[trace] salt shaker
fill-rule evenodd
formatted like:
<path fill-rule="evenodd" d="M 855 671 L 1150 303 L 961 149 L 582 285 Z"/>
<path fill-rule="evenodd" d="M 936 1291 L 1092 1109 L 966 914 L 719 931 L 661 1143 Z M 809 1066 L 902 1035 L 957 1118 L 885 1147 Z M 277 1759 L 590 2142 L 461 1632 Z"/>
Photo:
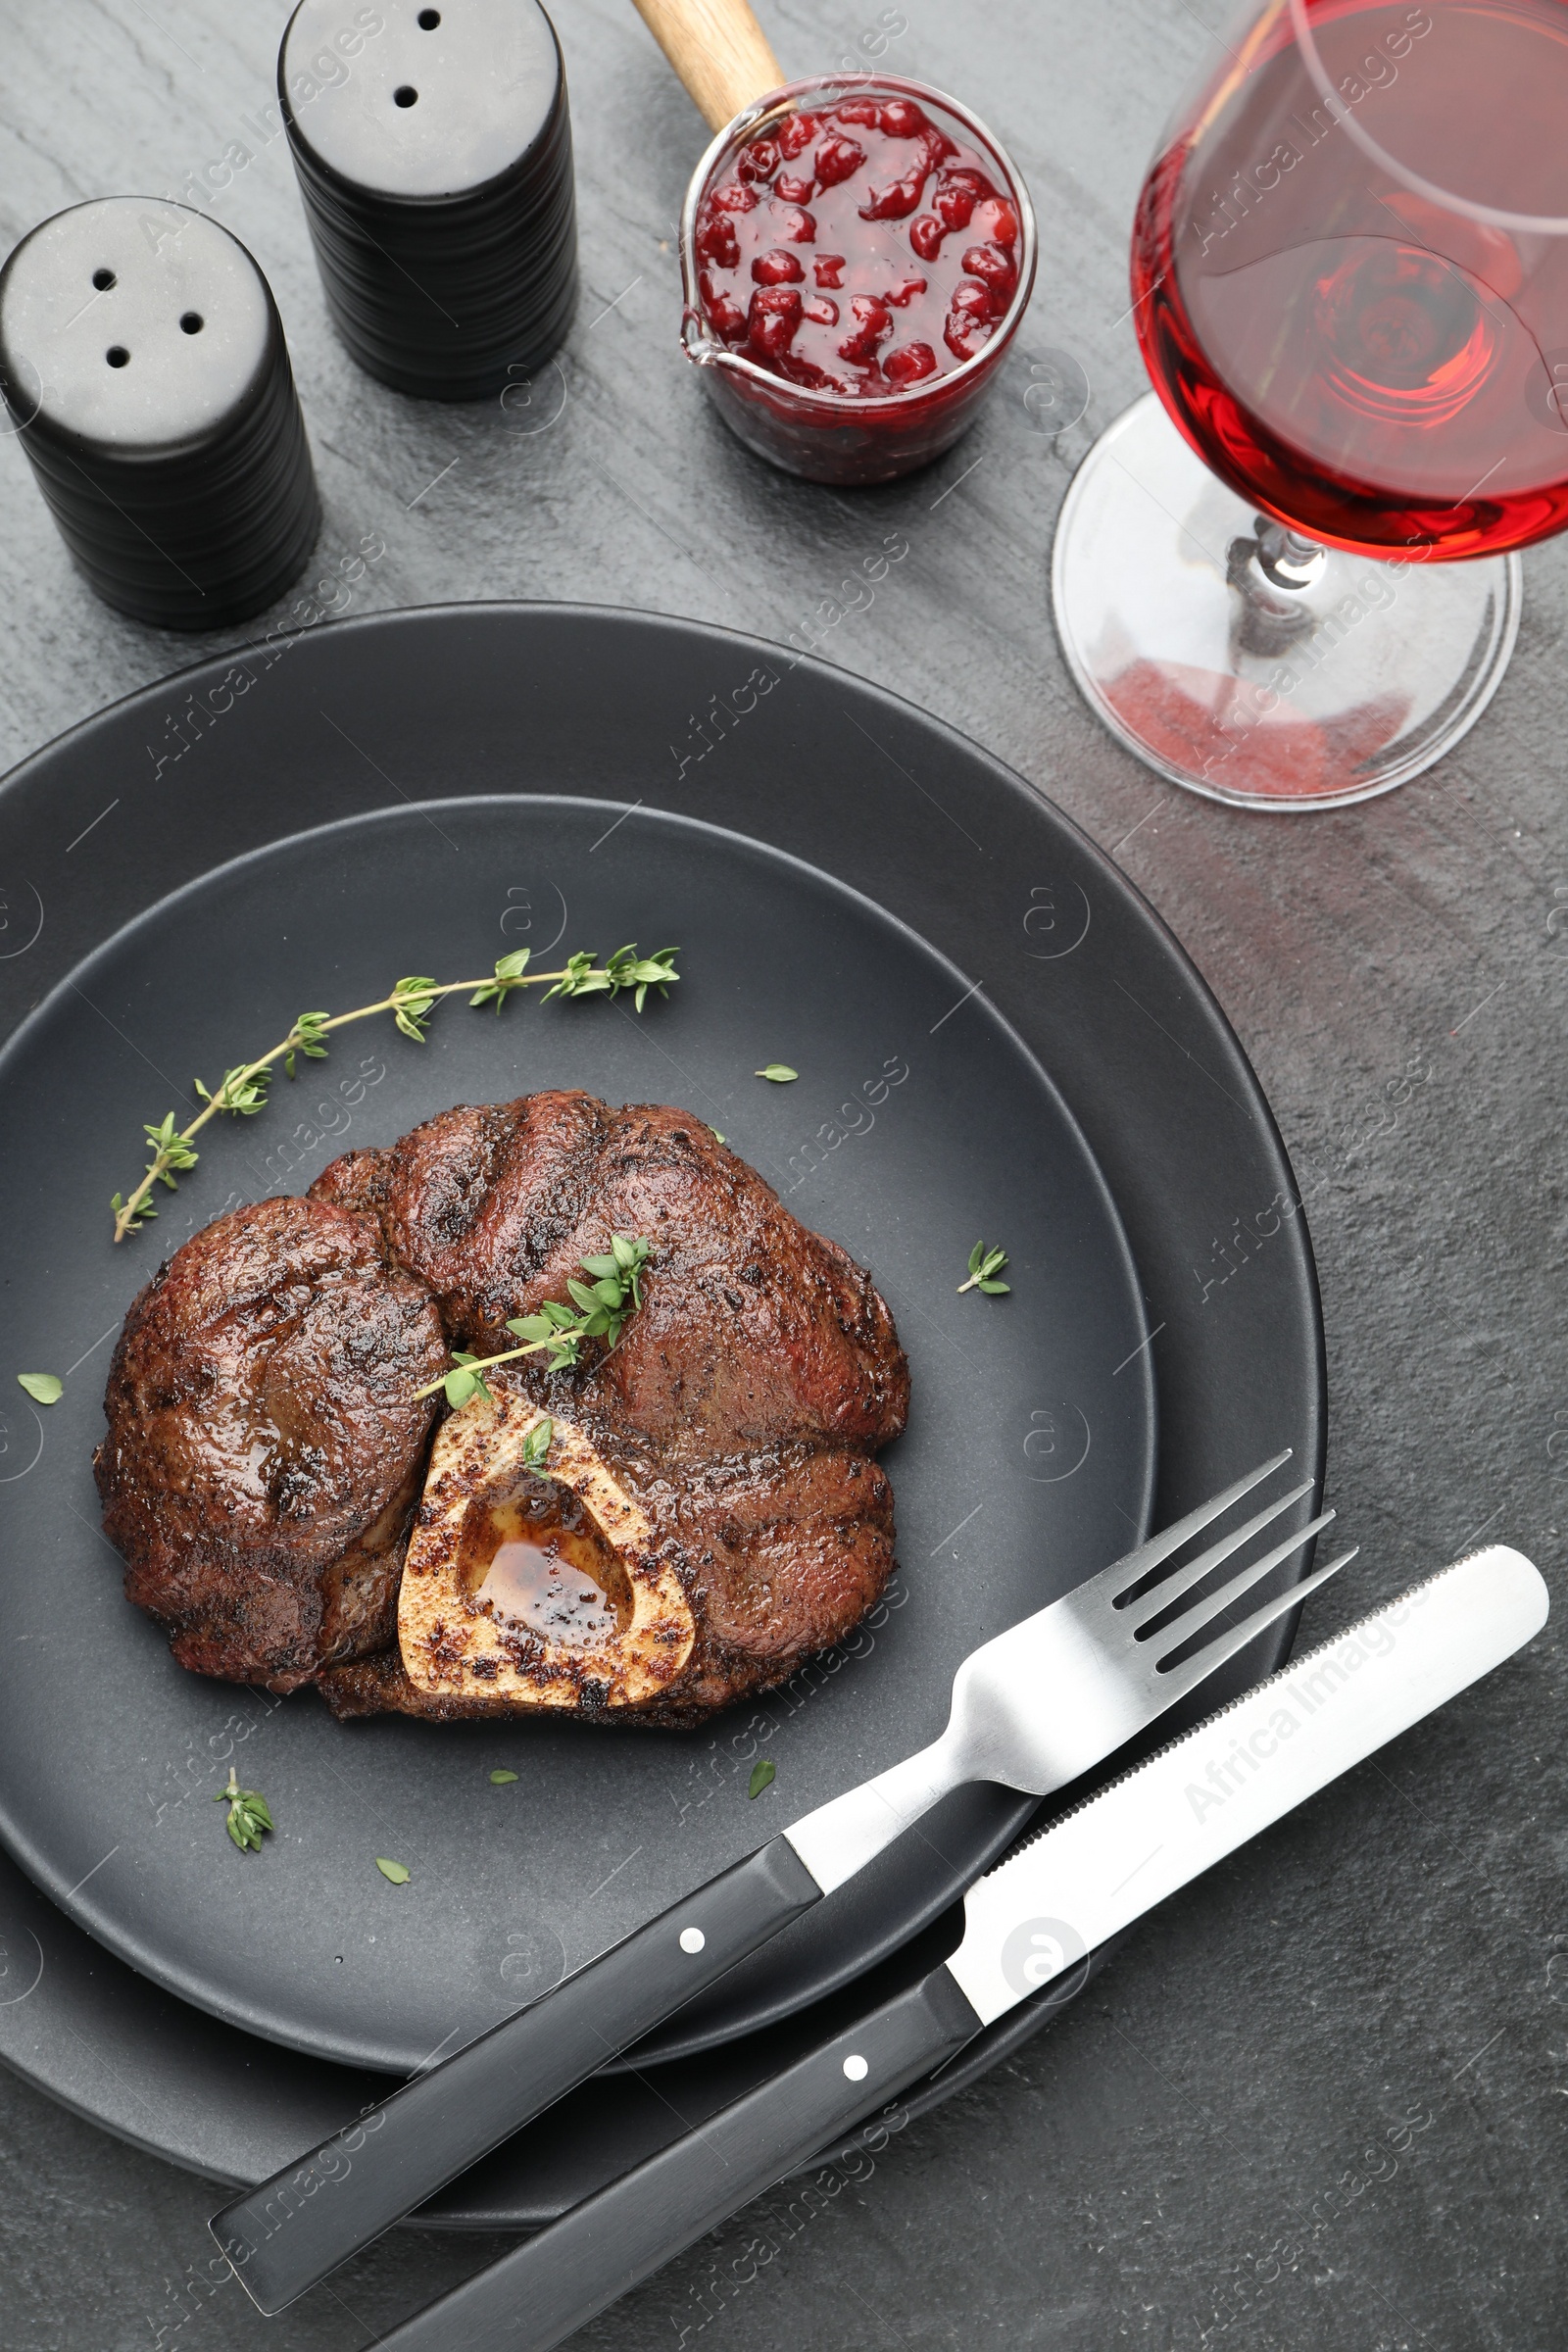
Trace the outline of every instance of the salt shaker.
<path fill-rule="evenodd" d="M 279 96 L 327 302 L 342 340 L 362 367 L 399 391 L 452 400 L 485 397 L 541 365 L 564 337 L 576 298 L 576 243 L 570 135 L 564 66 L 553 26 L 536 0 L 449 0 L 449 6 L 366 7 L 349 17 L 341 0 L 301 0 L 284 33 L 278 60 Z"/>
<path fill-rule="evenodd" d="M 270 604 L 299 574 L 318 534 L 321 511 L 280 318 L 267 281 L 247 250 L 220 224 L 187 208 L 151 198 L 120 197 L 84 203 L 53 217 L 25 235 L 0 271 L 0 390 L 43 494 L 75 563 L 104 601 L 140 621 L 197 631 L 242 620 Z"/>

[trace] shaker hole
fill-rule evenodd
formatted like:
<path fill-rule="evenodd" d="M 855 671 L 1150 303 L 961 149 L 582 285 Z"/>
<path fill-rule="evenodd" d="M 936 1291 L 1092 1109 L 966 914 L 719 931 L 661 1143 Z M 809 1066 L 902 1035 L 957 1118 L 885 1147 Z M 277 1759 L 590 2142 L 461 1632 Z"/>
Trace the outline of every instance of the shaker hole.
<path fill-rule="evenodd" d="M 420 28 L 430 30 L 437 28 L 441 21 L 440 12 L 433 8 L 424 8 L 419 11 L 416 21 Z"/>
<path fill-rule="evenodd" d="M 114 270 L 105 267 L 94 270 L 91 281 L 95 289 L 106 292 L 117 284 L 117 276 Z"/>
<path fill-rule="evenodd" d="M 398 87 L 393 94 L 395 104 L 402 108 L 412 107 L 416 101 L 418 93 L 412 85 L 405 84 Z"/>
<path fill-rule="evenodd" d="M 130 355 L 126 347 L 116 345 L 109 348 L 105 355 L 108 364 L 113 368 L 120 368 L 127 365 Z"/>
<path fill-rule="evenodd" d="M 202 331 L 205 322 L 202 315 L 193 311 L 188 311 L 180 316 L 179 324 L 182 332 L 188 335 L 194 335 Z"/>

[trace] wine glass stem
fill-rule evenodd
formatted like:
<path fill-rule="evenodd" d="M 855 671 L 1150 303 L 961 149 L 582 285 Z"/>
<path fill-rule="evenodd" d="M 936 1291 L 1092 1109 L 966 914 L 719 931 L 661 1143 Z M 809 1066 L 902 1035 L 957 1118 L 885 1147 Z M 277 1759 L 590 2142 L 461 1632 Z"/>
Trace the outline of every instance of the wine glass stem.
<path fill-rule="evenodd" d="M 1269 516 L 1255 517 L 1255 555 L 1258 567 L 1272 587 L 1298 592 L 1315 584 L 1328 562 L 1328 550 Z"/>

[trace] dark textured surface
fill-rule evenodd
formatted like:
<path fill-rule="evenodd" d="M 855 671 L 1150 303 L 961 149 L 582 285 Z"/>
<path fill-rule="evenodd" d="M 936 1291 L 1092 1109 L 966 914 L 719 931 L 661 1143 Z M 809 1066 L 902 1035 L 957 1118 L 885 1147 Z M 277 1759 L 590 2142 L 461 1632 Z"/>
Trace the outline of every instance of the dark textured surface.
<path fill-rule="evenodd" d="M 620 0 L 559 7 L 576 131 L 586 293 L 558 375 L 498 406 L 447 411 L 400 401 L 358 374 L 329 335 L 281 136 L 262 144 L 281 5 L 239 14 L 213 0 L 6 0 L 0 225 L 8 242 L 65 203 L 129 188 L 172 193 L 211 164 L 217 213 L 258 255 L 283 311 L 328 511 L 316 581 L 376 530 L 389 553 L 352 591 L 353 608 L 478 596 L 568 596 L 691 613 L 781 637 L 812 620 L 824 654 L 909 695 L 1011 760 L 1108 847 L 1183 936 L 1237 1023 L 1284 1124 L 1314 1226 L 1330 1339 L 1331 1495 L 1365 1558 L 1308 1616 L 1319 1634 L 1487 1534 L 1532 1551 L 1555 1588 L 1568 1465 L 1560 1153 L 1568 876 L 1561 811 L 1568 572 L 1557 547 L 1530 556 L 1521 649 L 1493 711 L 1442 769 L 1364 808 L 1293 820 L 1235 815 L 1168 790 L 1118 752 L 1078 704 L 1052 640 L 1044 574 L 1068 462 L 1142 385 L 1124 295 L 1126 233 L 1141 167 L 1176 84 L 1222 20 L 1215 0 L 1139 0 L 1122 12 L 1005 0 L 985 10 L 912 0 L 889 62 L 955 90 L 994 123 L 1028 174 L 1043 220 L 1043 267 L 1024 352 L 1066 351 L 1088 373 L 1094 405 L 1058 448 L 1033 428 L 1017 360 L 993 412 L 932 476 L 854 499 L 770 476 L 727 440 L 675 353 L 673 218 L 703 133 Z M 1004 2069 L 809 2199 L 777 2191 L 586 2333 L 604 2346 L 988 2345 L 1235 2352 L 1559 2352 L 1565 2292 L 1564 2049 L 1568 2047 L 1568 1915 L 1557 1636 L 1550 1629 L 1524 1658 L 1171 1905 L 1062 2021 Z M 204 2185 L 106 2137 L 5 2078 L 0 2259 L 6 2352 L 122 2352 L 151 2344 L 349 2352 L 488 2255 L 494 2243 L 398 2237 L 270 2325 L 207 2280 Z M 192 649 L 107 613 L 74 576 L 15 446 L 0 451 L 7 657 L 0 678 L 0 751 L 16 760 L 105 702 L 188 661 Z M 763 11 L 787 70 L 831 66 L 883 12 L 796 3 Z M 861 564 L 898 526 L 912 556 L 870 596 Z M 109 858 L 149 778 L 131 775 L 94 839 Z M 24 941 L 32 905 L 12 901 L 5 919 Z"/>

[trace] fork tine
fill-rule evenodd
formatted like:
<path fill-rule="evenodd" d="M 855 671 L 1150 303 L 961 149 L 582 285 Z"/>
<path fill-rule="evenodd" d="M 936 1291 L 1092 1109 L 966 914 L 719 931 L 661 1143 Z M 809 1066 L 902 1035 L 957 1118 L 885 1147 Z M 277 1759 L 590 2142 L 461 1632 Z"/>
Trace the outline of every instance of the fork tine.
<path fill-rule="evenodd" d="M 1131 1633 L 1152 1622 L 1247 1543 L 1312 1490 L 1312 1481 L 1306 1481 L 1287 1493 L 1272 1504 L 1194 1559 L 1157 1583 L 1137 1600 L 1117 1609 L 1118 1620 Z"/>
<path fill-rule="evenodd" d="M 1287 1447 L 1179 1521 L 1149 1539 L 1146 1543 L 1084 1582 L 1075 1592 L 1074 1598 L 1111 1599 L 1120 1591 L 1130 1589 L 1212 1521 L 1291 1458 L 1294 1448 Z"/>
<path fill-rule="evenodd" d="M 1282 1542 L 1212 1593 L 1204 1595 L 1159 1634 L 1145 1637 L 1167 1657 L 1227 1609 L 1235 1599 L 1296 1552 L 1334 1520 L 1337 1514 L 1331 1510 L 1320 1515 L 1293 1537 Z"/>
<path fill-rule="evenodd" d="M 1359 1546 L 1353 1546 L 1284 1593 L 1268 1601 L 1237 1627 L 1226 1631 L 1191 1659 L 1169 1673 L 1150 1677 L 1162 1695 L 1168 1692 L 1167 1703 L 1173 1703 L 1203 1681 L 1280 1617 L 1296 1607 L 1358 1554 Z"/>

